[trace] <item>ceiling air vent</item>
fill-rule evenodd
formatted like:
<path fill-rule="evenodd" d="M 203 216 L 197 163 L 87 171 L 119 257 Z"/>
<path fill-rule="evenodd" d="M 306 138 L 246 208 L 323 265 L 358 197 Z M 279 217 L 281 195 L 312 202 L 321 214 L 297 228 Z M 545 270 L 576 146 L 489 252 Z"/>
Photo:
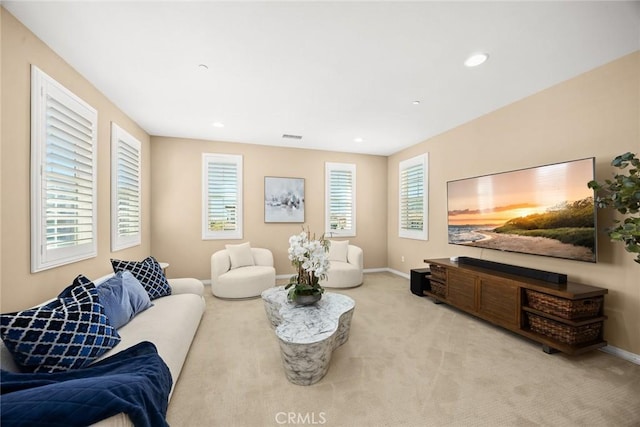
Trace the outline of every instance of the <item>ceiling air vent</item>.
<path fill-rule="evenodd" d="M 284 134 L 283 133 L 282 138 L 288 139 L 292 139 L 301 140 L 302 138 L 302 136 L 300 135 Z"/>

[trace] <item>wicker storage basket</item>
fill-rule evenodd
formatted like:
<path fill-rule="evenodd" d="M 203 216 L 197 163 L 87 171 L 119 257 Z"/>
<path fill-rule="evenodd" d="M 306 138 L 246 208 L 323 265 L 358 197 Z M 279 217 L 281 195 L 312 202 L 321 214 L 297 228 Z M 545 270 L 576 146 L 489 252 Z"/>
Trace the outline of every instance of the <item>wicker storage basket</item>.
<path fill-rule="evenodd" d="M 531 330 L 535 332 L 549 337 L 566 344 L 573 345 L 585 343 L 597 340 L 601 332 L 603 322 L 595 322 L 587 325 L 577 326 L 566 325 L 537 315 L 533 313 L 527 312 Z"/>
<path fill-rule="evenodd" d="M 446 280 L 446 270 L 444 267 L 434 264 L 430 264 L 430 268 L 431 274 L 433 278 L 438 279 L 444 281 Z"/>
<path fill-rule="evenodd" d="M 595 316 L 599 313 L 603 303 L 603 296 L 598 297 L 575 300 L 563 298 L 527 289 L 526 293 L 528 301 L 528 306 L 534 309 L 560 317 L 567 319 L 576 319 Z"/>
<path fill-rule="evenodd" d="M 431 280 L 430 282 L 431 288 L 431 293 L 438 296 L 445 298 L 446 296 L 446 285 L 442 283 Z"/>

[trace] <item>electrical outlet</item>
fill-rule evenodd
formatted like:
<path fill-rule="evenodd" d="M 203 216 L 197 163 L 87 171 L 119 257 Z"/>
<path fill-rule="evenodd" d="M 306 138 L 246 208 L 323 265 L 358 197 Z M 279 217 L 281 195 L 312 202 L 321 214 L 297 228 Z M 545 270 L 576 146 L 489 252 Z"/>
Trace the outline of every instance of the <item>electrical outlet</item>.
<path fill-rule="evenodd" d="M 403 255 L 401 258 L 401 262 L 403 262 L 404 264 L 405 260 L 404 256 Z"/>

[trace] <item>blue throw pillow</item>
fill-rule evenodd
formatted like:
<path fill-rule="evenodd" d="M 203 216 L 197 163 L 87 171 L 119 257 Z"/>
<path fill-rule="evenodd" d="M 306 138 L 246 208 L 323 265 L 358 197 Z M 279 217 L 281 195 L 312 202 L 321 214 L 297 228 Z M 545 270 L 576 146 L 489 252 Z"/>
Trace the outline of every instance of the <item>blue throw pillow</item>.
<path fill-rule="evenodd" d="M 126 261 L 111 259 L 112 266 L 115 273 L 122 271 L 130 271 L 133 275 L 141 284 L 148 294 L 151 300 L 171 294 L 171 289 L 160 265 L 155 258 L 150 256 L 140 262 L 134 261 Z"/>
<path fill-rule="evenodd" d="M 0 315 L 0 335 L 6 346 L 13 356 L 16 363 L 22 367 L 24 371 L 35 372 L 56 372 L 85 367 L 121 341 L 115 328 L 110 325 L 99 300 L 97 291 L 94 284 L 81 274 L 74 280 L 73 284 L 60 293 L 57 299 L 45 305 L 14 313 Z"/>
<path fill-rule="evenodd" d="M 117 329 L 125 325 L 140 312 L 152 306 L 149 296 L 137 279 L 128 271 L 123 272 L 119 272 L 97 287 L 98 296 L 111 325 Z"/>
<path fill-rule="evenodd" d="M 139 281 L 139 280 L 135 278 L 131 272 L 127 271 L 122 272 L 123 284 L 124 288 L 128 290 L 129 300 L 135 317 L 135 315 L 145 310 L 153 305 L 147 292 Z"/>

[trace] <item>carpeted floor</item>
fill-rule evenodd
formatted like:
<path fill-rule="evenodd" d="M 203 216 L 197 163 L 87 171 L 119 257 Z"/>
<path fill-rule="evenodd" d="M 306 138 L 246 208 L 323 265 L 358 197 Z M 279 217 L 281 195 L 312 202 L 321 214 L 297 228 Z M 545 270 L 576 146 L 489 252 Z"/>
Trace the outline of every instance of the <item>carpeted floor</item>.
<path fill-rule="evenodd" d="M 356 303 L 349 340 L 334 351 L 328 374 L 319 382 L 310 386 L 298 386 L 287 382 L 282 368 L 278 343 L 266 317 L 261 299 L 226 301 L 211 296 L 207 287 L 207 309 L 172 398 L 167 417 L 173 427 L 192 426 L 256 427 L 289 425 L 364 426 L 640 426 L 640 366 L 599 351 L 579 356 L 547 355 L 537 344 L 444 305 L 438 305 L 410 293 L 408 280 L 388 273 L 370 273 L 360 288 L 333 290 L 353 297 Z"/>

